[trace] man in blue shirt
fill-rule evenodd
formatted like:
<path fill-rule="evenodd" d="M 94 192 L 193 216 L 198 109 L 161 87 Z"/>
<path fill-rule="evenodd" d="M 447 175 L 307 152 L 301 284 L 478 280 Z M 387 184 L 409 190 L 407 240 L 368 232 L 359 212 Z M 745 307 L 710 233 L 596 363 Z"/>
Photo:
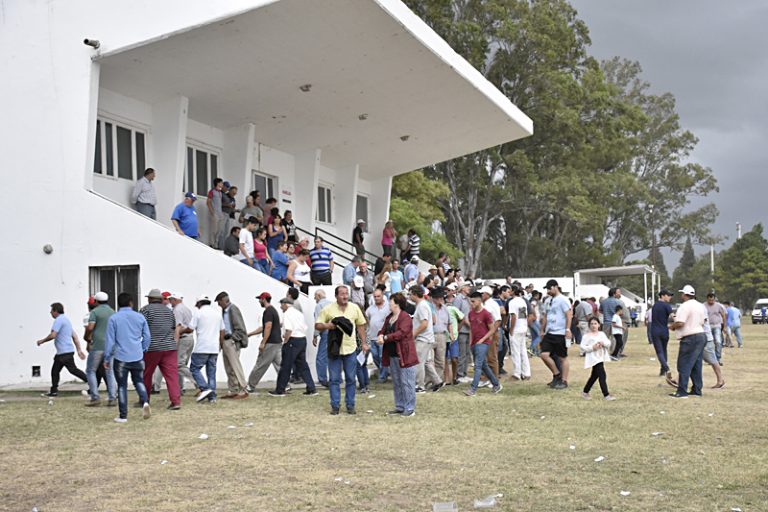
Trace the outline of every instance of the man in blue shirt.
<path fill-rule="evenodd" d="M 743 342 L 740 330 L 741 324 L 741 311 L 736 306 L 736 305 L 729 302 L 725 302 L 727 314 L 727 330 L 736 338 L 739 348 L 742 348 Z"/>
<path fill-rule="evenodd" d="M 171 219 L 176 231 L 180 234 L 188 236 L 194 239 L 198 239 L 200 235 L 197 214 L 194 208 L 194 203 L 196 199 L 196 195 L 191 192 L 187 192 L 182 203 L 178 204 L 173 211 Z"/>
<path fill-rule="evenodd" d="M 51 330 L 48 336 L 35 342 L 39 346 L 54 339 L 56 353 L 51 371 L 51 385 L 50 392 L 42 395 L 50 398 L 57 397 L 61 370 L 66 367 L 69 373 L 87 382 L 87 375 L 75 365 L 74 356 L 75 350 L 82 361 L 87 358 L 80 346 L 78 336 L 73 330 L 70 320 L 64 314 L 64 309 L 62 303 L 52 303 L 50 313 L 54 320 Z"/>
<path fill-rule="evenodd" d="M 569 300 L 562 295 L 557 280 L 551 279 L 545 285 L 549 298 L 545 303 L 545 310 L 546 314 L 542 316 L 541 330 L 545 333 L 541 341 L 541 358 L 553 375 L 553 379 L 550 383 L 550 387 L 557 389 L 564 389 L 568 387 L 569 364 L 567 351 L 572 335 L 570 329 L 573 314 Z M 559 357 L 560 365 L 560 370 L 550 354 L 554 354 Z"/>
<path fill-rule="evenodd" d="M 360 256 L 355 256 L 348 265 L 344 268 L 343 272 L 342 281 L 344 285 L 352 286 L 353 280 L 357 272 L 359 267 L 362 260 Z"/>
<path fill-rule="evenodd" d="M 287 252 L 287 243 L 285 240 L 278 242 L 276 250 L 271 255 L 274 266 L 271 275 L 273 278 L 286 283 L 289 260 Z"/>
<path fill-rule="evenodd" d="M 668 320 L 673 311 L 670 302 L 672 294 L 669 290 L 663 289 L 658 293 L 658 299 L 653 306 L 651 312 L 651 325 L 650 327 L 651 337 L 660 366 L 660 376 L 666 376 L 668 382 L 672 385 L 672 376 L 668 363 L 667 347 L 669 339 L 669 335 Z"/>
<path fill-rule="evenodd" d="M 333 255 L 331 251 L 323 246 L 323 239 L 317 236 L 314 241 L 314 249 L 310 250 L 311 270 L 310 277 L 313 285 L 321 285 L 330 286 L 332 283 L 332 275 L 334 266 Z"/>
<path fill-rule="evenodd" d="M 613 339 L 611 330 L 612 326 L 612 319 L 618 305 L 623 305 L 621 298 L 621 290 L 618 288 L 610 288 L 608 293 L 609 297 L 601 301 L 600 308 L 603 318 L 603 329 L 609 339 Z"/>
<path fill-rule="evenodd" d="M 118 387 L 118 395 L 119 417 L 113 421 L 120 423 L 127 423 L 127 380 L 129 372 L 140 401 L 143 405 L 143 419 L 148 419 L 151 414 L 147 392 L 144 382 L 144 365 L 143 356 L 149 347 L 151 340 L 150 330 L 146 318 L 133 310 L 133 297 L 128 293 L 123 292 L 117 296 L 118 311 L 110 317 L 107 326 L 105 349 L 105 369 L 109 370 L 111 360 Z"/>

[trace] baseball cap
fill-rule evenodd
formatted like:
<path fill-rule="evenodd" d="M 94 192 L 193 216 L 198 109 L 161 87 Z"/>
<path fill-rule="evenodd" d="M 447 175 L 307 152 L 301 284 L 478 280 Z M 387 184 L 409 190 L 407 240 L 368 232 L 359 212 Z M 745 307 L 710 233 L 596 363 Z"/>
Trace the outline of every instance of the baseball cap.
<path fill-rule="evenodd" d="M 454 291 L 458 289 L 458 286 L 454 281 L 446 286 L 446 289 L 449 290 Z"/>
<path fill-rule="evenodd" d="M 161 294 L 164 299 L 168 299 L 171 295 L 171 292 L 167 291 L 163 291 L 162 294 Z"/>
<path fill-rule="evenodd" d="M 183 295 L 179 292 L 171 292 L 171 295 L 168 297 L 174 299 L 181 300 L 183 299 Z"/>
<path fill-rule="evenodd" d="M 357 222 L 357 224 L 365 224 L 365 221 L 362 219 L 358 219 Z"/>
<path fill-rule="evenodd" d="M 90 305 L 94 305 L 96 302 L 96 300 L 94 296 L 89 296 L 88 301 L 87 299 L 87 304 Z"/>
<path fill-rule="evenodd" d="M 149 293 L 145 296 L 148 298 L 158 299 L 162 299 L 165 298 L 162 291 L 159 289 L 154 288 L 156 289 L 151 289 Z"/>
<path fill-rule="evenodd" d="M 413 256 L 410 261 L 412 262 L 410 263 L 417 263 L 419 261 L 419 257 L 417 256 Z"/>
<path fill-rule="evenodd" d="M 664 296 L 672 296 L 673 294 L 671 291 L 665 288 L 666 289 L 661 289 L 658 294 L 659 297 Z"/>
<path fill-rule="evenodd" d="M 187 192 L 184 196 L 185 198 L 189 198 L 193 200 L 193 201 L 196 200 L 197 197 L 196 194 L 195 194 L 191 192 Z"/>
<path fill-rule="evenodd" d="M 267 292 L 263 292 L 256 297 L 256 298 L 260 300 L 264 299 L 267 300 L 271 300 L 271 294 Z"/>
<path fill-rule="evenodd" d="M 97 302 L 107 302 L 109 299 L 108 294 L 102 291 L 96 293 L 93 297 Z"/>
<path fill-rule="evenodd" d="M 549 289 L 554 286 L 560 287 L 559 286 L 558 282 L 554 279 L 549 279 L 551 280 L 548 280 L 545 286 L 545 289 Z"/>
<path fill-rule="evenodd" d="M 294 300 L 290 297 L 286 297 L 279 300 L 280 304 L 285 304 L 292 305 L 294 304 Z"/>
<path fill-rule="evenodd" d="M 695 296 L 695 289 L 690 285 L 686 285 L 678 292 L 691 296 Z"/>
<path fill-rule="evenodd" d="M 481 294 L 482 293 L 490 295 L 494 294 L 493 293 L 493 291 L 490 286 L 484 286 L 479 290 Z"/>
<path fill-rule="evenodd" d="M 231 187 L 231 185 L 229 181 L 224 181 L 223 184 L 224 187 L 229 188 Z"/>
<path fill-rule="evenodd" d="M 207 295 L 203 294 L 197 298 L 196 303 L 199 303 L 204 301 L 211 302 L 209 297 Z"/>

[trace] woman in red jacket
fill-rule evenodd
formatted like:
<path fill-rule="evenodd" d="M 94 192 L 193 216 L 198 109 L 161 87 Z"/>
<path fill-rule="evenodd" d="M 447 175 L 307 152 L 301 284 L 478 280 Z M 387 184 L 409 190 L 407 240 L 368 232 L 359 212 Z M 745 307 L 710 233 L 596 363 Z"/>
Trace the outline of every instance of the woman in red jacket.
<path fill-rule="evenodd" d="M 382 367 L 390 367 L 394 390 L 394 399 L 395 409 L 386 414 L 390 415 L 398 414 L 408 418 L 415 414 L 416 398 L 416 368 L 418 361 L 413 334 L 412 318 L 404 311 L 407 303 L 405 296 L 401 293 L 395 293 L 390 298 L 390 314 L 387 318 L 379 334 L 377 344 L 383 345 L 382 356 Z"/>

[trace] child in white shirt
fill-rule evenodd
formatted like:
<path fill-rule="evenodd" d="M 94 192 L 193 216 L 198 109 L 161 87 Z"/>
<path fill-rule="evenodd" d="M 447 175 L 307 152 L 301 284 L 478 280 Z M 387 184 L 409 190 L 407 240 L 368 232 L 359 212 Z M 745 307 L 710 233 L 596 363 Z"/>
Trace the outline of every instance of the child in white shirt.
<path fill-rule="evenodd" d="M 582 336 L 580 350 L 585 353 L 584 369 L 592 367 L 591 374 L 583 390 L 582 395 L 583 399 L 591 399 L 589 392 L 596 381 L 598 381 L 605 400 L 615 400 L 614 396 L 610 394 L 607 385 L 607 380 L 604 363 L 611 360 L 609 353 L 610 343 L 609 339 L 601 329 L 599 318 L 593 317 L 589 321 L 589 331 Z"/>
<path fill-rule="evenodd" d="M 612 318 L 612 327 L 611 332 L 615 341 L 613 351 L 610 358 L 615 361 L 617 360 L 623 346 L 623 339 L 624 331 L 622 319 L 623 306 L 618 305 Z"/>

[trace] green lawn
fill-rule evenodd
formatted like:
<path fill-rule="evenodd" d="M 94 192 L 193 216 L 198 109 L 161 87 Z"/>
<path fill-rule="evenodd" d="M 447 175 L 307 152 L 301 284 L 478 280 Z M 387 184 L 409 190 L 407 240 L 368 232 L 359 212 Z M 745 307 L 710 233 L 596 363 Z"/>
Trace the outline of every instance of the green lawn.
<path fill-rule="evenodd" d="M 371 397 L 358 396 L 358 415 L 330 417 L 327 390 L 316 398 L 295 394 L 279 399 L 262 393 L 244 401 L 220 401 L 216 406 L 196 405 L 192 397 L 184 398 L 182 411 L 166 411 L 167 396 L 155 396 L 153 418 L 143 422 L 138 409 L 129 409 L 129 424 L 113 424 L 116 408 L 85 408 L 78 391 L 63 395 L 53 405 L 33 392 L 0 392 L 0 509 L 18 511 L 152 510 L 247 511 L 331 510 L 339 511 L 432 510 L 433 501 L 457 501 L 460 510 L 473 510 L 473 500 L 500 493 L 497 510 L 574 511 L 578 510 L 663 511 L 768 511 L 768 396 L 764 385 L 768 355 L 768 326 L 745 326 L 746 349 L 726 349 L 724 373 L 727 384 L 724 390 L 706 390 L 703 399 L 674 400 L 666 396 L 672 389 L 661 382 L 652 348 L 645 342 L 643 329 L 632 329 L 626 360 L 608 365 L 608 385 L 619 400 L 605 403 L 596 388 L 589 403 L 579 397 L 588 373 L 572 348 L 571 389 L 553 392 L 544 385 L 549 376 L 540 360 L 532 359 L 533 380 L 525 383 L 504 381 L 504 391 L 496 397 L 484 388 L 472 399 L 461 394 L 466 385 L 418 396 L 417 414 L 414 418 L 385 417 L 392 404 L 391 385 L 374 387 Z M 714 384 L 713 370 L 705 368 L 705 387 Z M 673 362 L 677 343 L 670 342 Z"/>

